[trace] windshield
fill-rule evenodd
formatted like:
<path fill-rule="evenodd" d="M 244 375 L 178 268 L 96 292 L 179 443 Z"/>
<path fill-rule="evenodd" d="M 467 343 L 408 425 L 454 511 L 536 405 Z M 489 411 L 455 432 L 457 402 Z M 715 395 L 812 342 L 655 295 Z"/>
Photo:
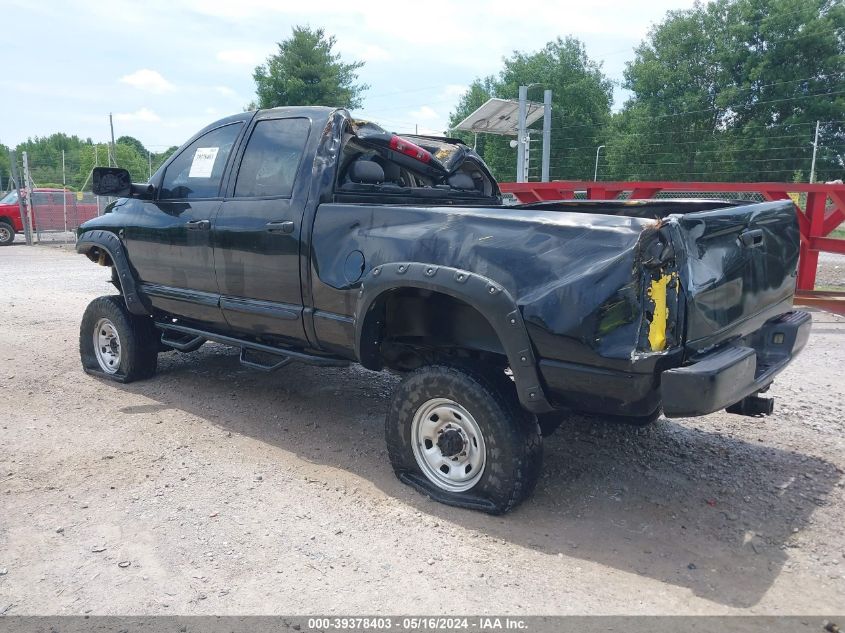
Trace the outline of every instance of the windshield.
<path fill-rule="evenodd" d="M 12 204 L 18 202 L 18 196 L 17 191 L 13 190 L 7 194 L 0 200 L 0 204 Z"/>

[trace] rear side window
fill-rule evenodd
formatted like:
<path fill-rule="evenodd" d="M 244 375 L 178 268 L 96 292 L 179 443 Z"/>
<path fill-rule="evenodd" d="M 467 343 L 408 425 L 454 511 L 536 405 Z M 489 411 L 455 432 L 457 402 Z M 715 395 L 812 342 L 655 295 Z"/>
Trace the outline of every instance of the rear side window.
<path fill-rule="evenodd" d="M 237 178 L 234 196 L 239 197 L 289 197 L 292 191 L 300 161 L 302 157 L 310 128 L 309 120 L 301 118 L 261 120 L 256 125 L 245 150 Z"/>
<path fill-rule="evenodd" d="M 47 192 L 40 192 L 36 191 L 32 193 L 31 200 L 32 206 L 45 206 L 53 204 L 52 196 Z"/>
<path fill-rule="evenodd" d="M 241 123 L 234 123 L 211 131 L 202 136 L 181 152 L 167 168 L 162 183 L 160 199 L 185 199 L 217 197 L 223 173 L 234 143 L 241 129 Z"/>

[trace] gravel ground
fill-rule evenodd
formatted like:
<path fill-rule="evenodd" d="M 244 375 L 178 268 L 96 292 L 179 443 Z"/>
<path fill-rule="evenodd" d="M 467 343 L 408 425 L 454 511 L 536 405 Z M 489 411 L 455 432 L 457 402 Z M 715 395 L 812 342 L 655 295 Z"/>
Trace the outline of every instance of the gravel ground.
<path fill-rule="evenodd" d="M 547 440 L 544 475 L 533 498 L 503 518 L 437 505 L 398 482 L 390 470 L 383 443 L 382 420 L 396 378 L 359 369 L 321 369 L 294 364 L 270 375 L 242 369 L 233 350 L 212 344 L 189 356 L 173 352 L 160 355 L 160 374 L 148 381 L 119 386 L 87 376 L 80 370 L 77 347 L 78 323 L 87 301 L 110 290 L 106 271 L 63 249 L 17 245 L 0 249 L 0 304 L 5 326 L 0 332 L 0 405 L 3 409 L 0 462 L 0 614 L 492 613 L 537 614 L 798 614 L 841 611 L 845 601 L 845 535 L 843 516 L 845 320 L 818 312 L 808 350 L 775 382 L 776 414 L 761 420 L 720 413 L 692 420 L 661 420 L 645 430 L 577 417 Z"/>
<path fill-rule="evenodd" d="M 832 253 L 823 252 L 819 254 L 819 265 L 817 270 L 816 287 L 819 287 L 832 289 L 845 288 L 845 255 L 841 255 Z"/>

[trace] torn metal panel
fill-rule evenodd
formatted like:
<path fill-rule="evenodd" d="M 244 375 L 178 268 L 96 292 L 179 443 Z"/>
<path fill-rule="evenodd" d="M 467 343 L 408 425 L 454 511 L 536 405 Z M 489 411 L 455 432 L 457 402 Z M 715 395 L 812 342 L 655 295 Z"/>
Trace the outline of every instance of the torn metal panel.
<path fill-rule="evenodd" d="M 324 204 L 319 207 L 313 232 L 314 300 L 318 310 L 353 315 L 348 292 L 367 282 L 366 272 L 361 282 L 350 284 L 343 272 L 346 255 L 353 250 L 364 253 L 366 271 L 396 261 L 430 262 L 471 271 L 497 281 L 514 296 L 529 329 L 553 336 L 555 341 L 542 352 L 552 358 L 583 359 L 602 357 L 626 365 L 638 343 L 642 314 L 642 297 L 639 241 L 644 231 L 655 223 L 647 219 L 508 209 L 374 206 L 365 208 L 349 204 Z"/>

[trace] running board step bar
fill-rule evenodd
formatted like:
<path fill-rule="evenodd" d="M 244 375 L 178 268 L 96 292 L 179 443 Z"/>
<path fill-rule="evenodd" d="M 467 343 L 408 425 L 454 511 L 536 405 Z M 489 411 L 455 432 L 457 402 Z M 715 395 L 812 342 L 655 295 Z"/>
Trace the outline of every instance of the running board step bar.
<path fill-rule="evenodd" d="M 216 342 L 241 349 L 240 362 L 246 366 L 264 371 L 273 371 L 295 361 L 318 366 L 329 367 L 345 367 L 351 363 L 347 360 L 318 356 L 294 350 L 282 349 L 256 342 L 213 333 L 182 325 L 163 323 L 156 323 L 156 327 L 164 332 L 162 336 L 162 342 L 174 340 L 183 345 L 194 344 L 199 340 Z M 278 361 L 274 363 L 262 362 L 254 357 L 250 358 L 247 350 L 269 355 Z M 174 333 L 178 336 L 166 336 Z M 165 344 L 173 346 L 171 342 Z"/>
<path fill-rule="evenodd" d="M 269 354 L 265 352 L 258 352 L 249 348 L 242 347 L 240 351 L 240 363 L 245 366 L 262 371 L 271 372 L 291 363 L 294 359 L 290 356 L 286 356 L 273 354 Z M 264 362 L 259 358 L 253 357 L 252 361 L 248 356 L 249 351 L 255 354 L 263 355 L 266 358 L 274 360 L 279 359 L 275 362 Z"/>
<path fill-rule="evenodd" d="M 164 331 L 161 336 L 161 342 L 164 346 L 186 353 L 195 351 L 201 347 L 206 341 L 205 337 L 181 333 Z"/>

